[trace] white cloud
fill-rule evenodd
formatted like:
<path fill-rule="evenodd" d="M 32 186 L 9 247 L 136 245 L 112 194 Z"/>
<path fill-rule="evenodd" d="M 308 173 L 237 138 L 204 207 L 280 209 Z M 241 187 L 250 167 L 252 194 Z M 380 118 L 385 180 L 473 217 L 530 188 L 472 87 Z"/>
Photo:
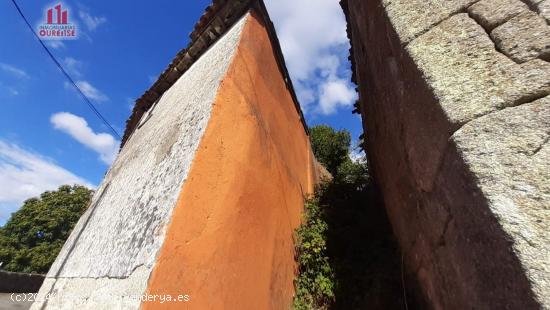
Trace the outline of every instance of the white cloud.
<path fill-rule="evenodd" d="M 29 78 L 29 76 L 25 71 L 14 66 L 9 64 L 4 63 L 0 63 L 0 69 L 5 72 L 14 76 L 18 78 L 25 78 L 25 79 Z"/>
<path fill-rule="evenodd" d="M 82 76 L 81 70 L 83 66 L 82 62 L 71 57 L 66 57 L 63 59 L 63 63 L 65 67 L 65 68 L 68 72 L 69 73 L 76 77 L 78 77 Z"/>
<path fill-rule="evenodd" d="M 90 31 L 94 31 L 101 25 L 107 22 L 107 18 L 103 17 L 93 16 L 88 12 L 84 10 L 80 10 L 79 12 L 79 16 L 82 20 L 88 29 Z"/>
<path fill-rule="evenodd" d="M 305 113 L 312 112 L 327 114 L 336 112 L 338 107 L 349 105 L 349 94 L 356 91 L 349 81 L 350 72 L 345 67 L 349 45 L 346 32 L 346 25 L 345 18 L 337 0 L 267 0 L 266 4 L 276 27 L 278 35 L 286 62 L 299 98 Z M 325 106 L 311 107 L 314 102 L 321 103 L 322 99 Z M 325 93 L 334 97 L 326 99 L 322 98 Z M 337 94 L 343 95 L 341 98 L 335 99 Z M 342 81 L 335 84 L 335 81 Z"/>
<path fill-rule="evenodd" d="M 54 128 L 62 131 L 68 134 L 82 144 L 92 150 L 98 153 L 101 160 L 105 163 L 109 165 L 113 162 L 117 155 L 120 142 L 118 141 L 111 135 L 106 133 L 95 133 L 89 126 L 84 118 L 65 112 L 53 114 L 50 120 L 54 127 Z"/>
<path fill-rule="evenodd" d="M 3 226 L 7 221 L 12 213 L 16 211 L 21 205 L 21 203 L 1 203 L 0 201 L 0 226 Z"/>
<path fill-rule="evenodd" d="M 89 83 L 88 81 L 81 80 L 76 82 L 76 84 L 85 95 L 89 98 L 94 100 L 98 102 L 102 102 L 107 101 L 110 99 L 108 97 L 96 88 Z M 66 84 L 67 87 L 72 87 L 72 85 Z"/>
<path fill-rule="evenodd" d="M 296 93 L 297 97 L 298 97 L 303 110 L 306 112 L 310 110 L 310 106 L 315 102 L 316 98 L 316 94 L 315 90 L 306 83 L 303 82 L 299 80 L 294 80 L 293 83 Z"/>
<path fill-rule="evenodd" d="M 65 47 L 65 46 L 63 42 L 58 40 L 46 40 L 45 43 L 48 47 L 55 49 L 57 49 Z"/>
<path fill-rule="evenodd" d="M 356 101 L 357 95 L 354 90 L 349 88 L 346 81 L 339 79 L 329 80 L 321 84 L 319 94 L 320 92 L 319 106 L 320 112 L 324 114 L 330 114 L 334 113 L 339 106 L 350 106 Z"/>
<path fill-rule="evenodd" d="M 19 91 L 16 89 L 10 86 L 4 85 L 0 80 L 0 94 L 5 94 L 13 96 L 15 96 L 19 95 Z"/>
<path fill-rule="evenodd" d="M 52 160 L 30 151 L 24 149 L 15 144 L 0 140 L 0 224 L 6 220 L 8 216 L 18 208 L 24 200 L 40 195 L 44 191 L 57 189 L 60 185 L 69 184 L 79 184 L 92 188 L 96 187 L 95 186 L 58 165 Z"/>
<path fill-rule="evenodd" d="M 367 161 L 365 152 L 359 147 L 353 147 L 349 155 L 350 159 L 354 162 L 359 163 L 366 163 L 366 161 Z"/>
<path fill-rule="evenodd" d="M 95 87 L 89 82 L 85 80 L 77 80 L 75 83 L 85 96 L 94 101 L 98 102 L 102 102 L 109 101 L 109 97 Z M 83 78 L 82 69 L 84 64 L 83 62 L 71 57 L 65 57 L 62 61 L 65 69 L 68 73 L 75 77 L 79 78 Z M 65 88 L 75 90 L 73 85 L 68 82 L 64 82 Z"/>

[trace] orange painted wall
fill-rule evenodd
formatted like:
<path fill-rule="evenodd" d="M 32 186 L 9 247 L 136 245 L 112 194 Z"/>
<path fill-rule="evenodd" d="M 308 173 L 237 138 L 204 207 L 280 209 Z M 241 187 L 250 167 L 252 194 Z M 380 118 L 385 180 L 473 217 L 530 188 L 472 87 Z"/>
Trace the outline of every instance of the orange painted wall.
<path fill-rule="evenodd" d="M 260 18 L 253 14 L 248 17 L 236 55 L 219 90 L 208 125 L 197 152 L 188 178 L 183 187 L 147 290 L 148 294 L 188 294 L 191 300 L 186 303 L 168 303 L 148 302 L 141 304 L 144 309 L 289 309 L 292 301 L 295 266 L 293 244 L 293 231 L 300 223 L 304 195 L 312 192 L 314 180 L 313 158 L 309 141 L 277 65 L 268 35 Z"/>

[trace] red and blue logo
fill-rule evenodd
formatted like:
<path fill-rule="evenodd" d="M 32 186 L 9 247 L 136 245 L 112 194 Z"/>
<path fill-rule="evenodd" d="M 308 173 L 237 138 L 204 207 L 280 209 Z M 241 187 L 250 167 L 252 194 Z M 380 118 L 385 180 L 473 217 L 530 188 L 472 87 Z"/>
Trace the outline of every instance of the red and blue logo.
<path fill-rule="evenodd" d="M 45 16 L 46 21 L 38 26 L 37 33 L 41 40 L 71 40 L 77 38 L 77 28 L 76 24 L 69 22 L 69 9 L 64 9 L 63 5 L 60 3 L 53 7 L 46 9 Z"/>

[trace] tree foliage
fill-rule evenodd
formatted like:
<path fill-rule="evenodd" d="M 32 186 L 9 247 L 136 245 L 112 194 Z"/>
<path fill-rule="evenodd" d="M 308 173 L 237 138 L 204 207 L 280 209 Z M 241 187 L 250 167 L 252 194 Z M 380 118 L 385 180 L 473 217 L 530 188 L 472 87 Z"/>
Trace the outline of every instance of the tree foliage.
<path fill-rule="evenodd" d="M 332 180 L 319 185 L 313 197 L 307 200 L 304 207 L 304 217 L 301 225 L 296 231 L 296 251 L 299 273 L 295 281 L 296 293 L 293 305 L 294 310 L 328 309 L 335 303 L 335 293 L 338 288 L 338 280 L 335 273 L 338 267 L 330 259 L 330 252 L 327 246 L 330 235 L 329 227 L 330 219 L 328 214 L 334 210 L 338 204 L 335 200 L 345 200 L 365 189 L 369 181 L 369 177 L 366 161 L 354 161 L 350 158 L 351 148 L 351 136 L 346 130 L 336 131 L 328 126 L 323 125 L 310 128 L 310 137 L 314 153 L 318 161 L 323 164 L 333 176 Z"/>
<path fill-rule="evenodd" d="M 47 272 L 76 223 L 87 207 L 94 192 L 86 187 L 76 185 L 72 186 L 64 185 L 57 190 L 44 192 L 39 198 L 33 198 L 26 200 L 21 208 L 13 214 L 6 224 L 0 228 L 0 260 L 3 264 L 2 268 L 9 271 L 33 273 L 43 273 Z"/>
<path fill-rule="evenodd" d="M 370 177 L 366 159 L 351 160 L 350 134 L 345 131 L 336 131 L 327 126 L 319 126 L 310 129 L 312 146 L 318 160 L 327 167 L 334 177 L 318 186 L 314 196 L 306 201 L 302 224 L 296 231 L 296 249 L 298 268 L 298 274 L 295 283 L 296 294 L 293 305 L 295 310 L 356 309 L 400 309 L 403 304 L 400 271 L 400 255 L 378 193 Z"/>
<path fill-rule="evenodd" d="M 325 125 L 321 125 L 310 128 L 310 138 L 314 154 L 317 160 L 326 167 L 329 172 L 334 176 L 337 174 L 339 166 L 344 162 L 349 159 L 351 136 L 349 132 L 345 130 L 337 131 L 330 127 Z"/>

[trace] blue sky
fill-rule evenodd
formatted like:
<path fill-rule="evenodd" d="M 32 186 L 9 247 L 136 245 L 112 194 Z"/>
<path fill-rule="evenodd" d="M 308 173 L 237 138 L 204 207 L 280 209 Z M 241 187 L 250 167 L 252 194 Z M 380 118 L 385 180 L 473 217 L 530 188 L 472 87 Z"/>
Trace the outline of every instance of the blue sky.
<path fill-rule="evenodd" d="M 0 1 L 0 18 L 3 22 L 3 36 L 0 40 L 0 104 L 4 113 L 0 113 L 0 225 L 21 205 L 22 201 L 65 183 L 78 183 L 93 187 L 99 184 L 115 155 L 119 142 L 93 114 L 41 48 L 18 14 L 10 1 Z M 95 1 L 63 1 L 62 5 L 69 8 L 69 21 L 78 25 L 79 39 L 69 41 L 50 41 L 46 44 L 81 88 L 116 129 L 122 134 L 134 100 L 142 94 L 166 67 L 178 51 L 188 44 L 188 35 L 210 1 L 203 0 L 185 1 Z M 336 128 L 348 128 L 355 141 L 361 132 L 360 117 L 350 114 L 356 95 L 349 81 L 351 73 L 347 59 L 349 46 L 346 39 L 344 18 L 336 0 L 265 0 L 275 23 L 288 66 L 309 125 L 328 124 Z M 44 20 L 45 9 L 60 2 L 17 0 L 31 24 L 36 25 Z"/>

